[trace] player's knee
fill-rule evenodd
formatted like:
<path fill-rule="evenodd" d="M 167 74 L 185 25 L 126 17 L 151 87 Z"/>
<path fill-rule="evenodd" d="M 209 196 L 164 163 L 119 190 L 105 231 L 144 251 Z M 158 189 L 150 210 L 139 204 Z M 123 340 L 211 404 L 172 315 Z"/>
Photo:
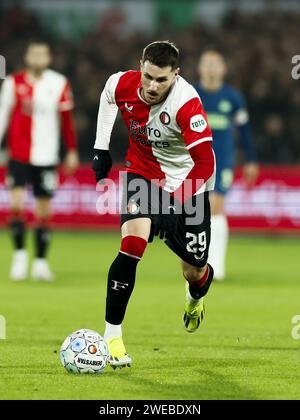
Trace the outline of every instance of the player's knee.
<path fill-rule="evenodd" d="M 207 265 L 203 266 L 205 267 L 192 267 L 184 268 L 183 270 L 183 274 L 186 279 L 189 283 L 198 282 L 205 274 L 207 269 Z"/>
<path fill-rule="evenodd" d="M 35 219 L 38 221 L 46 221 L 50 219 L 51 215 L 51 211 L 37 211 L 39 212 L 35 212 Z"/>
<path fill-rule="evenodd" d="M 124 223 L 123 224 L 121 229 L 122 235 L 123 237 L 130 236 L 139 237 L 148 240 L 149 235 L 151 226 L 151 222 L 150 218 L 136 218 L 138 219 L 129 220 Z"/>
<path fill-rule="evenodd" d="M 120 252 L 126 255 L 136 258 L 140 259 L 143 255 L 147 245 L 147 241 L 144 239 L 140 237 L 131 235 L 128 235 L 123 238 L 121 243 Z"/>
<path fill-rule="evenodd" d="M 50 215 L 43 216 L 36 216 L 35 222 L 36 228 L 41 228 L 41 227 L 45 228 L 49 228 L 50 224 Z"/>
<path fill-rule="evenodd" d="M 24 206 L 22 201 L 20 200 L 13 200 L 11 203 L 10 209 L 11 213 L 20 213 L 20 214 L 24 212 Z"/>
<path fill-rule="evenodd" d="M 36 205 L 35 211 L 35 215 L 36 219 L 49 219 L 51 215 L 51 208 L 50 201 L 47 197 L 47 199 L 38 199 Z"/>

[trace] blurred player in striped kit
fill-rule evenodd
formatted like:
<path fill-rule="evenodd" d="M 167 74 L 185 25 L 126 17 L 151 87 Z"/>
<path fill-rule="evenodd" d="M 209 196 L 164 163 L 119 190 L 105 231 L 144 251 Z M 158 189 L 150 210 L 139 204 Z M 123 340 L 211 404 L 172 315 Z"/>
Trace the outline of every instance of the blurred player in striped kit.
<path fill-rule="evenodd" d="M 233 181 L 233 172 L 235 160 L 235 129 L 238 133 L 238 136 L 245 155 L 245 163 L 243 169 L 244 178 L 249 186 L 253 185 L 257 178 L 259 169 L 254 145 L 252 140 L 248 113 L 246 107 L 245 101 L 241 93 L 224 82 L 227 69 L 224 57 L 216 50 L 212 49 L 204 52 L 200 57 L 198 67 L 200 79 L 194 86 L 203 102 L 213 134 L 213 147 L 216 158 L 216 181 L 214 191 L 210 193 L 211 213 L 211 241 L 209 253 L 209 260 L 214 269 L 216 280 L 224 280 L 226 274 L 225 263 L 228 238 L 228 225 L 224 207 L 225 197 Z"/>
<path fill-rule="evenodd" d="M 59 139 L 61 130 L 65 141 L 67 152 L 65 163 L 65 171 L 68 176 L 75 171 L 78 165 L 78 159 L 75 134 L 71 111 L 74 105 L 70 85 L 66 77 L 48 68 L 51 62 L 51 54 L 49 45 L 43 40 L 34 40 L 29 43 L 25 55 L 26 68 L 7 77 L 2 84 L 0 96 L 0 144 L 8 127 L 8 141 L 9 159 L 6 182 L 10 191 L 11 205 L 11 212 L 10 225 L 15 251 L 13 257 L 10 275 L 11 279 L 17 281 L 25 280 L 28 276 L 28 256 L 25 246 L 26 225 L 23 216 L 26 184 L 31 183 L 36 200 L 35 215 L 36 219 L 35 234 L 35 258 L 33 262 L 31 276 L 37 280 L 50 281 L 54 278 L 46 258 L 50 237 L 49 221 L 50 213 L 50 202 L 57 185 L 57 173 L 56 169 L 59 159 Z"/>

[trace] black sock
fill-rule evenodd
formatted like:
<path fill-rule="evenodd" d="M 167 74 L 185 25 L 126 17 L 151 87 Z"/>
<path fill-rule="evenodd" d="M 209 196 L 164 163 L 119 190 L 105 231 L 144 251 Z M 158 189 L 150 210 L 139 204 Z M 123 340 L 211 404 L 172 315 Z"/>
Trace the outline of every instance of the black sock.
<path fill-rule="evenodd" d="M 25 235 L 26 231 L 25 226 L 25 222 L 21 219 L 13 219 L 10 223 L 11 233 L 14 246 L 15 249 L 18 250 L 24 249 L 25 243 Z"/>
<path fill-rule="evenodd" d="M 36 228 L 35 233 L 35 245 L 36 257 L 39 258 L 45 258 L 46 256 L 50 241 L 51 237 L 51 233 L 49 228 L 45 226 L 40 226 Z"/>
<path fill-rule="evenodd" d="M 211 265 L 208 264 L 209 270 L 208 277 L 203 286 L 199 287 L 196 283 L 195 285 L 190 284 L 189 287 L 190 295 L 195 299 L 199 299 L 206 295 L 212 282 L 214 274 L 214 271 Z"/>
<path fill-rule="evenodd" d="M 106 302 L 106 321 L 112 324 L 117 325 L 121 324 L 124 318 L 127 305 L 130 297 L 133 290 L 135 281 L 136 267 L 139 260 L 121 253 L 120 252 L 111 265 L 108 275 L 107 293 Z"/>

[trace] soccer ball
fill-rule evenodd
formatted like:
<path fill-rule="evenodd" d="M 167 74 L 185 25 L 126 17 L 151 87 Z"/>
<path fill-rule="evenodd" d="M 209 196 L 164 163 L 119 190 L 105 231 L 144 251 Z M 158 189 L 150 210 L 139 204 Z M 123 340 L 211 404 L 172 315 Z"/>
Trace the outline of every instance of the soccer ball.
<path fill-rule="evenodd" d="M 62 364 L 67 371 L 71 373 L 102 373 L 106 367 L 109 355 L 108 347 L 102 336 L 93 330 L 81 329 L 67 336 L 60 349 L 60 359 Z"/>

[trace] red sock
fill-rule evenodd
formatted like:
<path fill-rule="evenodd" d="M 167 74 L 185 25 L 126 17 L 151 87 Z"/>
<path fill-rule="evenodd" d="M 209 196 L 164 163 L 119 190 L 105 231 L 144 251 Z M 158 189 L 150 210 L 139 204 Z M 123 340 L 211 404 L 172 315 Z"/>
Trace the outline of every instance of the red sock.
<path fill-rule="evenodd" d="M 120 252 L 124 254 L 134 258 L 141 259 L 145 250 L 147 245 L 147 241 L 142 238 L 136 236 L 130 235 L 128 235 L 122 239 L 121 245 Z"/>
<path fill-rule="evenodd" d="M 209 276 L 209 272 L 210 272 L 209 266 L 207 266 L 205 273 L 200 279 L 196 281 L 190 282 L 187 280 L 191 286 L 196 287 L 201 288 L 206 282 Z"/>

